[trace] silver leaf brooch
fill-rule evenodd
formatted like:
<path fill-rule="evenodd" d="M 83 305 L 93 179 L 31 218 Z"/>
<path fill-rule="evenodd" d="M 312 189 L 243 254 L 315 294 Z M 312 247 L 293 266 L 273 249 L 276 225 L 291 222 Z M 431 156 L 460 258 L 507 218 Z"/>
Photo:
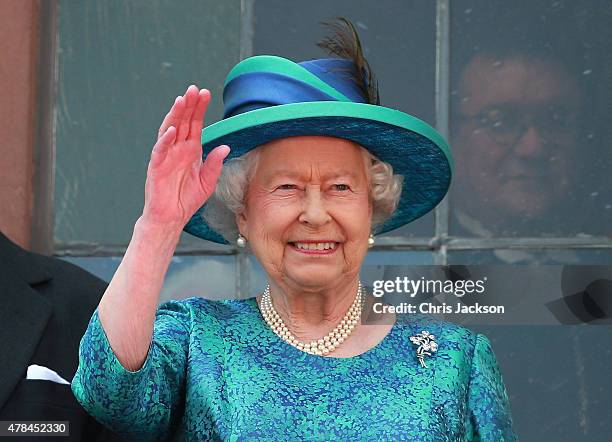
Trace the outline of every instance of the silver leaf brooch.
<path fill-rule="evenodd" d="M 414 345 L 418 346 L 416 351 L 418 360 L 419 360 L 421 367 L 428 368 L 425 362 L 425 356 L 430 356 L 437 351 L 438 345 L 435 341 L 435 336 L 425 330 L 415 335 L 410 337 L 410 340 Z"/>

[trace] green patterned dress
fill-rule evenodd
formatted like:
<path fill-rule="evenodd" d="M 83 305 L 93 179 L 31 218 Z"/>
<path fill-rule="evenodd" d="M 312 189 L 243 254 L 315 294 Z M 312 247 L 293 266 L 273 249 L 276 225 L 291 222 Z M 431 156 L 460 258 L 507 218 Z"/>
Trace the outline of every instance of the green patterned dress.
<path fill-rule="evenodd" d="M 400 316 L 389 333 L 377 346 L 358 356 L 347 358 L 322 357 L 302 352 L 278 338 L 261 317 L 255 298 L 227 301 L 210 301 L 200 298 L 164 303 L 157 312 L 152 343 L 144 366 L 137 372 L 129 372 L 117 361 L 95 312 L 81 343 L 79 368 L 72 383 L 73 393 L 86 410 L 105 425 L 136 440 L 245 441 L 515 441 L 508 400 L 496 360 L 487 338 L 462 327 L 424 316 Z M 419 363 L 410 337 L 424 330 L 436 335 L 439 350 L 426 360 L 427 369 Z"/>

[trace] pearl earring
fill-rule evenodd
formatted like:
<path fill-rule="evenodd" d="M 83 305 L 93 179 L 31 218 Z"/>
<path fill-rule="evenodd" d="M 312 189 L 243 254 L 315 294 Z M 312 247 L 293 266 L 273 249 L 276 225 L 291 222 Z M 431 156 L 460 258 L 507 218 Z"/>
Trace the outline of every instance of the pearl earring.
<path fill-rule="evenodd" d="M 374 247 L 375 241 L 373 234 L 370 234 L 368 240 L 368 248 Z"/>
<path fill-rule="evenodd" d="M 247 241 L 246 238 L 241 234 L 239 234 L 237 239 L 236 242 L 237 246 L 241 248 L 247 247 L 246 246 Z"/>

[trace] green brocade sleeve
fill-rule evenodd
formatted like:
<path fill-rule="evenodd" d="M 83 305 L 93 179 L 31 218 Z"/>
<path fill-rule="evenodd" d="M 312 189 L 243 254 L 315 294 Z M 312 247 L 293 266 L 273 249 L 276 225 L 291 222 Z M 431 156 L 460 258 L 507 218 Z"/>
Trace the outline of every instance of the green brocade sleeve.
<path fill-rule="evenodd" d="M 489 340 L 486 336 L 479 333 L 476 337 L 476 342 L 471 366 L 470 379 L 468 390 L 468 406 L 469 412 L 467 416 L 467 440 L 473 441 L 500 442 L 516 441 L 516 436 L 512 428 L 512 421 L 510 411 L 509 401 L 499 368 Z"/>
<path fill-rule="evenodd" d="M 152 343 L 143 366 L 137 371 L 133 372 L 124 368 L 115 356 L 95 310 L 85 334 L 81 341 L 79 353 L 79 366 L 72 383 L 72 391 L 85 410 L 99 421 L 116 432 L 127 435 L 137 440 L 165 440 L 173 431 L 183 413 L 185 376 L 188 352 L 190 311 L 184 305 L 177 303 L 166 303 L 157 310 Z"/>

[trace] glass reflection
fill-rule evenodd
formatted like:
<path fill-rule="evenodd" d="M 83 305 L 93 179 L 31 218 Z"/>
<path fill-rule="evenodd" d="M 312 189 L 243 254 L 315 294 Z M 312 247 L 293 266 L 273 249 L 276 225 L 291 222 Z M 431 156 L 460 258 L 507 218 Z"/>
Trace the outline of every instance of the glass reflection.
<path fill-rule="evenodd" d="M 454 235 L 486 237 L 501 236 L 560 236 L 584 234 L 609 234 L 609 229 L 600 216 L 610 217 L 610 210 L 606 210 L 601 190 L 605 183 L 600 165 L 610 163 L 610 155 L 596 139 L 593 120 L 607 116 L 591 114 L 594 100 L 605 99 L 595 96 L 597 82 L 604 79 L 591 74 L 598 61 L 588 58 L 589 51 L 609 49 L 609 43 L 597 46 L 587 43 L 595 35 L 581 33 L 587 25 L 575 15 L 591 6 L 591 2 L 507 2 L 462 1 L 454 4 L 453 16 L 452 128 L 451 138 L 457 166 L 452 198 L 453 207 L 451 229 Z M 595 212 L 600 218 L 594 221 Z"/>

